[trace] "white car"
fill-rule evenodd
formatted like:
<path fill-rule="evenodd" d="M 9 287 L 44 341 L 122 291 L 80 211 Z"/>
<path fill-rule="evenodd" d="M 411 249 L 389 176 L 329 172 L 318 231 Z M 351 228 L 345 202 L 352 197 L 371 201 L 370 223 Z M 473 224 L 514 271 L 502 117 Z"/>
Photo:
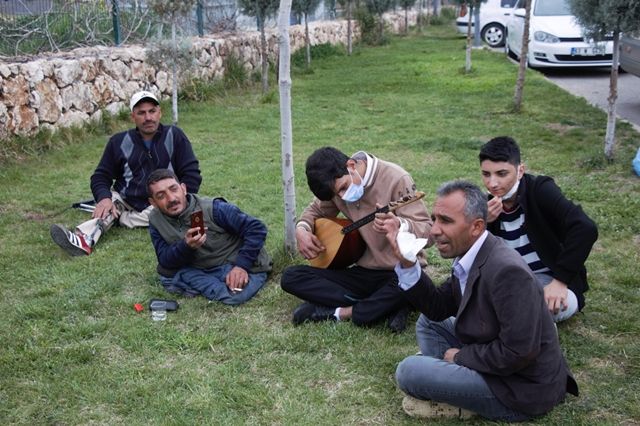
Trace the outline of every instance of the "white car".
<path fill-rule="evenodd" d="M 482 3 L 480 9 L 480 17 L 481 39 L 491 47 L 497 47 L 504 46 L 505 40 L 505 30 L 507 21 L 516 0 L 488 0 L 486 3 Z M 456 20 L 456 27 L 460 33 L 467 34 L 468 22 L 468 8 L 463 6 L 460 10 L 460 15 Z M 472 35 L 474 25 L 472 16 Z"/>
<path fill-rule="evenodd" d="M 596 42 L 586 36 L 583 30 L 571 13 L 567 0 L 531 0 L 530 37 L 528 49 L 527 62 L 530 67 L 593 67 L 612 66 L 613 42 L 609 39 L 605 41 Z M 507 38 L 506 45 L 509 55 L 515 58 L 520 58 L 523 35 L 525 10 L 524 8 L 525 0 L 518 1 L 507 24 Z"/>

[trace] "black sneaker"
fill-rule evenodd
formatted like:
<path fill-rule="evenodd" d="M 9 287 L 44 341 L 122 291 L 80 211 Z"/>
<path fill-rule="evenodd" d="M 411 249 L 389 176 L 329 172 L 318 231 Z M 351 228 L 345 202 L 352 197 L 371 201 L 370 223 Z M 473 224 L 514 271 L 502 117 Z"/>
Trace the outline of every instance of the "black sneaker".
<path fill-rule="evenodd" d="M 334 317 L 335 308 L 331 308 L 319 305 L 315 305 L 309 302 L 304 302 L 295 309 L 293 313 L 292 323 L 295 325 L 299 325 L 307 321 L 316 322 L 336 320 L 335 315 Z"/>
<path fill-rule="evenodd" d="M 301 304 L 293 311 L 292 322 L 295 325 L 299 325 L 307 321 L 309 321 L 315 309 L 315 305 L 308 302 L 305 302 Z"/>
<path fill-rule="evenodd" d="M 310 319 L 315 322 L 328 321 L 335 321 L 337 320 L 334 314 L 337 308 L 332 308 L 324 306 L 316 305 Z"/>
<path fill-rule="evenodd" d="M 395 314 L 393 314 L 389 317 L 387 321 L 387 326 L 392 332 L 397 334 L 401 333 L 406 329 L 407 325 L 407 320 L 409 312 L 409 309 L 406 307 L 399 309 Z"/>

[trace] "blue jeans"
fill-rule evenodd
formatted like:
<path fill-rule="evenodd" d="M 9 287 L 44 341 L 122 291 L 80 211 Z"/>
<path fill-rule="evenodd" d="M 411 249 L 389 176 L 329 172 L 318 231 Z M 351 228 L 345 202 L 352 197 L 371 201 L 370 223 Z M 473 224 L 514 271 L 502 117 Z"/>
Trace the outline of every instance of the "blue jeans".
<path fill-rule="evenodd" d="M 267 277 L 267 273 L 249 273 L 249 281 L 242 291 L 238 292 L 232 292 L 227 286 L 225 282 L 226 277 L 234 265 L 226 264 L 221 266 L 207 269 L 204 270 L 190 267 L 180 269 L 173 278 L 165 277 L 161 276 L 161 282 L 166 287 L 170 286 L 181 289 L 183 292 L 191 294 L 200 294 L 210 300 L 219 301 L 228 305 L 238 305 L 244 303 L 253 297 L 265 284 Z"/>
<path fill-rule="evenodd" d="M 481 374 L 472 369 L 442 360 L 445 351 L 452 347 L 461 348 L 461 344 L 455 336 L 453 317 L 441 322 L 435 322 L 430 320 L 422 314 L 417 321 L 416 328 L 417 339 L 422 355 L 410 356 L 404 359 L 398 366 L 396 372 L 396 380 L 401 390 L 407 394 L 422 400 L 432 400 L 469 410 L 489 419 L 499 421 L 524 421 L 532 418 L 527 415 L 513 410 L 501 403 L 494 395 L 486 383 Z"/>

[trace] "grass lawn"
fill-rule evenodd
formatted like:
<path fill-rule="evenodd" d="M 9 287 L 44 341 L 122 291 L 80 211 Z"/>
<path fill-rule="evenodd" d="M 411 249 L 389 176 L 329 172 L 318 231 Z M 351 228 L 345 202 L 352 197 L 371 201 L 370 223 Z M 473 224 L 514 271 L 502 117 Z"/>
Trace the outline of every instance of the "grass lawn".
<path fill-rule="evenodd" d="M 91 134 L 62 147 L 17 163 L 3 164 L 0 174 L 0 424 L 422 424 L 404 414 L 394 379 L 395 365 L 406 356 L 416 352 L 413 322 L 405 334 L 393 335 L 382 326 L 367 329 L 332 323 L 291 326 L 290 313 L 299 301 L 279 289 L 281 269 L 300 260 L 283 255 L 283 216 L 278 105 L 252 93 L 229 93 L 206 102 L 181 104 L 181 126 L 193 142 L 203 173 L 202 195 L 221 195 L 266 223 L 271 231 L 267 243 L 277 262 L 267 287 L 247 305 L 233 308 L 199 299 L 179 299 L 180 308 L 163 323 L 152 322 L 148 311 L 136 314 L 132 304 L 166 296 L 156 279 L 154 254 L 147 231 L 115 228 L 103 238 L 92 256 L 71 259 L 52 243 L 48 232 L 51 222 L 73 226 L 88 214 L 65 208 L 73 202 L 90 198 L 89 179 L 109 135 Z M 464 75 L 464 42 L 451 27 L 431 27 L 425 35 L 394 39 L 384 47 L 358 49 L 352 57 L 338 56 L 313 62 L 314 73 L 293 76 L 294 155 L 298 213 L 312 199 L 303 174 L 306 157 L 319 146 L 333 145 L 348 153 L 361 149 L 402 165 L 411 173 L 430 207 L 437 187 L 444 181 L 461 177 L 481 184 L 477 155 L 480 145 L 495 135 L 512 135 L 521 145 L 528 170 L 553 176 L 568 197 L 578 202 L 599 225 L 600 237 L 588 261 L 591 287 L 584 312 L 559 326 L 560 341 L 582 391 L 541 419 L 538 424 L 629 424 L 640 423 L 640 341 L 639 337 L 640 181 L 629 166 L 640 137 L 629 125 L 619 123 L 617 161 L 606 164 L 602 155 L 606 114 L 554 86 L 534 71 L 527 75 L 524 111 L 517 116 L 509 112 L 517 69 L 499 53 L 473 51 L 473 73 Z M 431 248 L 428 253 L 432 275 L 441 279 L 450 265 Z M 170 120 L 170 107 L 165 105 L 165 123 Z"/>

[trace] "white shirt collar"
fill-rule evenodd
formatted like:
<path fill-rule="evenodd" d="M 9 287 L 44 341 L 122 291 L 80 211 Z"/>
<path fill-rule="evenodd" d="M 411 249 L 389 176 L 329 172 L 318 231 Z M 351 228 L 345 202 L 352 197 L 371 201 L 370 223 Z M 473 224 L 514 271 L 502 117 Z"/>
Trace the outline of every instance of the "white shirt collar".
<path fill-rule="evenodd" d="M 455 259 L 453 263 L 453 267 L 456 272 L 456 275 L 461 284 L 462 293 L 464 293 L 464 287 L 465 287 L 469 272 L 481 247 L 488 236 L 488 232 L 486 229 L 464 255 Z"/>

